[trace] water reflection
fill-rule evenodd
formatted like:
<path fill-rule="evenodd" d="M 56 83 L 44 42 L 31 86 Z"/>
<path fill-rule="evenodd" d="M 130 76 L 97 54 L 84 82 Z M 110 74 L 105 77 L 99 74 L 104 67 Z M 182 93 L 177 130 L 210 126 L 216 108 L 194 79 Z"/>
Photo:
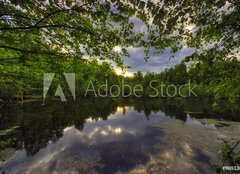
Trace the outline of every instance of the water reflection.
<path fill-rule="evenodd" d="M 1 108 L 0 133 L 2 151 L 0 153 L 1 160 L 7 160 L 7 162 L 3 162 L 0 170 L 10 173 L 80 173 L 118 173 L 122 172 L 135 173 L 139 172 L 146 173 L 174 172 L 181 173 L 214 173 L 214 169 L 211 165 L 218 161 L 216 149 L 220 144 L 219 138 L 233 137 L 238 135 L 231 134 L 233 130 L 240 131 L 238 122 L 240 114 L 238 110 L 234 110 L 232 105 L 227 103 L 223 103 L 220 110 L 212 108 L 212 103 L 205 100 L 141 100 L 86 99 L 73 103 L 68 103 L 50 102 L 43 107 L 39 102 L 24 104 L 22 108 L 18 105 L 13 105 L 6 108 Z M 17 149 L 5 155 L 11 149 Z M 228 122 L 221 119 L 228 119 Z"/>

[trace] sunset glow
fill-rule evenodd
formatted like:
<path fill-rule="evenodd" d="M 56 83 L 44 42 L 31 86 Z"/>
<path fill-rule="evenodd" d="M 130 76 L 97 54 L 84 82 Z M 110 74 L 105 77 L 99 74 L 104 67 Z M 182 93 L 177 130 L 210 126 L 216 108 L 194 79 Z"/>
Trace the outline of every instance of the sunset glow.
<path fill-rule="evenodd" d="M 128 71 L 116 68 L 117 69 L 114 69 L 116 74 L 119 75 L 121 75 L 125 77 L 133 77 L 133 73 L 129 72 Z"/>
<path fill-rule="evenodd" d="M 121 52 L 122 48 L 120 46 L 116 46 L 112 49 L 116 52 Z"/>

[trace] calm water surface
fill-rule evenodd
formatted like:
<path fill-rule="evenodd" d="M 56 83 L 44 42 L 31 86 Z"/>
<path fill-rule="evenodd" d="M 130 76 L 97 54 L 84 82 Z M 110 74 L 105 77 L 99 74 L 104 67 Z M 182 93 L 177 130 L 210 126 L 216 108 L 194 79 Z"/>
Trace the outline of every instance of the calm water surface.
<path fill-rule="evenodd" d="M 90 173 L 111 174 L 118 173 L 116 174 L 128 173 L 132 174 L 157 173 L 178 173 L 182 174 L 195 173 L 203 173 L 207 174 L 215 173 L 216 165 L 221 165 L 221 160 L 218 153 L 223 139 L 240 138 L 240 115 L 239 106 L 223 102 L 217 105 L 213 105 L 211 101 L 205 100 L 155 99 L 136 100 L 90 99 L 86 99 L 71 103 L 49 102 L 42 106 L 40 102 L 31 102 L 22 104 L 16 104 L 0 108 L 0 138 L 1 142 L 0 161 L 0 171 L 11 174 L 18 173 L 57 173 L 71 173 L 92 174 Z"/>

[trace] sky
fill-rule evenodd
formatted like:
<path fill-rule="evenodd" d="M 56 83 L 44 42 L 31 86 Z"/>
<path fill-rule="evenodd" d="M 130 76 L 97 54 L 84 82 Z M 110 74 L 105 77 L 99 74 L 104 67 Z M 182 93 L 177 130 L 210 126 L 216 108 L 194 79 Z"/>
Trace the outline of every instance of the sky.
<path fill-rule="evenodd" d="M 147 63 L 144 58 L 145 57 L 144 48 L 128 48 L 128 49 L 130 56 L 131 57 L 122 57 L 126 66 L 131 66 L 131 69 L 129 69 L 126 71 L 133 72 L 139 71 L 146 72 L 155 72 L 157 73 L 163 71 L 167 68 L 173 67 L 174 66 L 180 63 L 185 57 L 190 55 L 193 53 L 194 49 L 189 48 L 185 48 L 175 54 L 175 57 L 170 59 L 171 54 L 170 53 L 170 49 L 166 49 L 164 53 L 156 55 L 150 54 L 151 56 Z"/>
<path fill-rule="evenodd" d="M 153 72 L 158 73 L 163 71 L 167 68 L 173 67 L 174 66 L 180 63 L 185 57 L 190 55 L 194 52 L 195 48 L 184 48 L 178 52 L 173 56 L 175 57 L 170 59 L 170 58 L 172 54 L 170 52 L 170 48 L 166 48 L 164 52 L 164 53 L 156 55 L 152 54 L 154 53 L 154 49 L 150 47 L 150 58 L 147 63 L 144 58 L 145 57 L 145 53 L 144 52 L 145 48 L 144 47 L 138 48 L 129 47 L 125 49 L 127 49 L 130 55 L 130 57 L 122 57 L 126 66 L 131 66 L 131 69 L 127 69 L 127 73 L 132 74 L 138 71 L 142 71 L 144 73 L 149 72 Z M 135 16 L 129 19 L 129 21 L 134 23 L 135 24 L 134 31 L 136 33 L 144 33 L 145 31 L 145 37 L 147 37 L 147 29 L 145 25 Z M 121 47 L 118 48 L 118 45 L 115 50 L 116 51 L 121 51 Z M 150 25 L 153 25 L 151 19 L 149 22 Z M 191 28 L 195 28 L 193 26 L 186 26 Z M 119 68 L 119 71 L 118 69 L 120 75 L 121 72 Z"/>

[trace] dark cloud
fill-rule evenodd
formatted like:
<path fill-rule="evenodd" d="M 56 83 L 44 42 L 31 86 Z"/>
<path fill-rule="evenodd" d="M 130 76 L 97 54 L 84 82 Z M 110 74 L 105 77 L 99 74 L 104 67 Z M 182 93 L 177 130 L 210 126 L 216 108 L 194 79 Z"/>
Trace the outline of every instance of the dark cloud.
<path fill-rule="evenodd" d="M 186 56 L 188 56 L 194 52 L 194 48 L 185 48 L 175 54 L 175 57 L 170 59 L 171 56 L 170 49 L 166 49 L 162 54 L 155 55 L 153 54 L 155 50 L 154 49 L 150 49 L 150 57 L 151 57 L 147 63 L 144 58 L 145 56 L 144 49 L 143 47 L 141 48 L 130 48 L 126 49 L 128 50 L 130 54 L 130 58 L 126 57 L 122 57 L 126 65 L 131 67 L 132 68 L 127 71 L 134 72 L 138 71 L 147 72 L 160 72 L 168 68 L 175 66 L 175 65 L 180 63 Z M 135 25 L 134 32 L 137 33 L 145 33 L 145 38 L 147 38 L 148 34 L 146 27 L 146 26 L 135 16 L 130 19 L 130 22 L 133 22 Z M 149 24 L 152 25 L 152 21 L 149 21 Z"/>
<path fill-rule="evenodd" d="M 185 57 L 193 53 L 194 49 L 186 48 L 176 53 L 174 58 L 169 59 L 171 55 L 170 50 L 168 49 L 166 49 L 164 53 L 156 55 L 153 55 L 153 50 L 150 51 L 150 54 L 151 58 L 150 58 L 147 63 L 144 58 L 145 57 L 144 48 L 129 48 L 130 57 L 125 57 L 123 58 L 126 66 L 131 66 L 131 69 L 129 69 L 130 72 L 134 72 L 139 71 L 146 72 L 150 71 L 151 72 L 160 72 L 167 68 L 169 68 L 175 66 L 175 65 L 180 63 Z"/>

